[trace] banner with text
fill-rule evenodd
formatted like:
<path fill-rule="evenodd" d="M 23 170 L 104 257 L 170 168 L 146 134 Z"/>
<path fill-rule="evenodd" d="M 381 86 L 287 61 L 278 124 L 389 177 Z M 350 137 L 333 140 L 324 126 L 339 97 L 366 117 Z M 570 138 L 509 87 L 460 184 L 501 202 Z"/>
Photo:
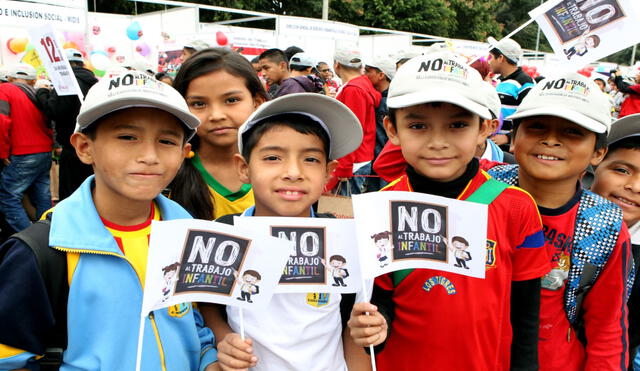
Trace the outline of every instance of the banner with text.
<path fill-rule="evenodd" d="M 54 26 L 58 29 L 84 31 L 86 23 L 86 13 L 83 9 L 42 4 L 31 3 L 19 1 L 0 0 L 0 26 L 33 26 L 49 24 Z"/>
<path fill-rule="evenodd" d="M 372 278 L 388 272 L 411 268 L 428 268 L 446 271 L 484 279 L 485 269 L 487 221 L 487 206 L 475 203 L 418 193 L 394 191 L 362 194 L 353 196 L 354 215 L 363 276 L 367 278 Z"/>
<path fill-rule="evenodd" d="M 292 247 L 289 241 L 276 238 L 266 237 L 262 234 L 215 222 L 200 220 L 173 220 L 152 223 L 142 312 L 142 316 L 147 315 L 150 311 L 186 302 L 207 302 L 251 308 L 266 306 L 272 296 Z"/>
<path fill-rule="evenodd" d="M 44 67 L 56 91 L 59 96 L 78 95 L 82 101 L 84 98 L 72 69 L 63 50 L 58 43 L 53 27 L 49 24 L 35 28 L 29 30 L 30 37 Z"/>
<path fill-rule="evenodd" d="M 288 260 L 281 271 L 281 275 L 276 292 L 283 293 L 333 292 L 344 293 L 352 293 L 360 291 L 361 281 L 360 267 L 354 231 L 355 225 L 353 220 L 349 219 L 262 217 L 235 217 L 234 224 L 239 227 L 253 230 L 268 235 L 293 242 Z"/>
<path fill-rule="evenodd" d="M 563 61 L 563 66 L 568 66 L 572 68 L 579 68 L 640 42 L 640 9 L 637 0 L 565 0 L 561 1 L 549 1 L 529 12 L 530 17 L 538 23 L 557 56 Z"/>

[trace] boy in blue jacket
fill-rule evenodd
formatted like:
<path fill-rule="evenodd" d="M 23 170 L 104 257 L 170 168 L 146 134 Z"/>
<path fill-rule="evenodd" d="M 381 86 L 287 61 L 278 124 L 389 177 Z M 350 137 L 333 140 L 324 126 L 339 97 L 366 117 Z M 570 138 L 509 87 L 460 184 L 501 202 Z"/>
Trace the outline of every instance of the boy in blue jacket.
<path fill-rule="evenodd" d="M 93 166 L 95 176 L 88 178 L 76 192 L 56 206 L 51 213 L 49 246 L 66 257 L 68 283 L 66 343 L 61 362 L 60 370 L 135 370 L 135 363 L 151 221 L 190 218 L 186 210 L 159 194 L 173 178 L 190 150 L 189 140 L 195 132 L 200 120 L 189 113 L 186 103 L 176 90 L 144 74 L 133 71 L 118 77 L 102 80 L 89 91 L 82 106 L 71 142 L 82 162 Z M 0 370 L 33 367 L 48 345 L 46 338 L 56 322 L 65 318 L 55 318 L 43 277 L 46 272 L 40 272 L 33 251 L 23 241 L 11 239 L 0 248 L 0 332 Z M 216 370 L 218 366 L 212 331 L 202 325 L 202 317 L 189 303 L 154 311 L 146 318 L 142 349 L 142 370 Z"/>

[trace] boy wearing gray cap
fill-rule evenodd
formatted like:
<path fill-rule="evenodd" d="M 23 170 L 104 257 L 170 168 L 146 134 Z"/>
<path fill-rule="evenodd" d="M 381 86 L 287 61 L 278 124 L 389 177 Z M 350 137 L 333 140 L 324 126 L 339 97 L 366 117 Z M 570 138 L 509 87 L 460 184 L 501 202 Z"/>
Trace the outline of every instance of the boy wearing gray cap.
<path fill-rule="evenodd" d="M 76 192 L 56 206 L 50 214 L 50 229 L 48 234 L 49 258 L 61 258 L 65 266 L 64 287 L 49 287 L 50 272 L 41 272 L 34 256 L 34 246 L 14 237 L 0 247 L 0 294 L 0 369 L 22 368 L 32 363 L 50 347 L 51 336 L 64 335 L 64 344 L 55 344 L 65 350 L 60 357 L 61 369 L 106 370 L 134 370 L 135 366 L 151 221 L 191 218 L 185 209 L 159 194 L 173 178 L 190 149 L 189 141 L 200 122 L 189 111 L 186 102 L 176 90 L 140 72 L 129 73 L 97 83 L 88 93 L 80 111 L 75 132 L 70 139 L 82 162 L 93 166 L 95 175 L 87 179 Z M 142 348 L 141 370 L 215 370 L 217 358 L 211 331 L 203 326 L 200 313 L 189 303 L 153 311 L 145 320 Z M 66 291 L 57 302 L 65 309 L 50 304 L 49 293 Z M 39 223 L 24 232 L 33 238 Z"/>

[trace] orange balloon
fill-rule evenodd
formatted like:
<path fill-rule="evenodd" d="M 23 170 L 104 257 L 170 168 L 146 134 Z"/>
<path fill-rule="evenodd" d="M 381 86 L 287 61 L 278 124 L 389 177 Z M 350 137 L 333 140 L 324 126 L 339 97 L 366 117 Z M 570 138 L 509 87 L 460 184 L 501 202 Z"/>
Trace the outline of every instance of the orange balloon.
<path fill-rule="evenodd" d="M 21 53 L 21 52 L 25 51 L 27 45 L 29 41 L 27 38 L 13 38 L 8 42 L 8 46 L 9 50 L 15 54 Z"/>
<path fill-rule="evenodd" d="M 74 49 L 79 50 L 79 48 L 77 44 L 75 42 L 71 41 L 65 41 L 63 45 L 63 49 Z"/>

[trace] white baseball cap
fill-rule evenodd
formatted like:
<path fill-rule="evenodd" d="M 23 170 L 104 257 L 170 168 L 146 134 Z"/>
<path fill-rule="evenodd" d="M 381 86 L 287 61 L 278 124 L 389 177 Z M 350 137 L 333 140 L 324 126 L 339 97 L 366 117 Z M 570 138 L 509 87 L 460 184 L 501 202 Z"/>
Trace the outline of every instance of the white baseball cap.
<path fill-rule="evenodd" d="M 611 106 L 608 98 L 592 80 L 580 74 L 573 72 L 566 72 L 561 74 L 553 75 L 541 81 L 531 89 L 514 114 L 507 118 L 511 120 L 534 116 L 543 116 L 547 115 L 560 117 L 575 123 L 591 131 L 599 134 L 608 132 L 611 125 Z"/>
<path fill-rule="evenodd" d="M 402 108 L 425 103 L 444 102 L 459 106 L 478 115 L 484 119 L 491 119 L 491 114 L 487 106 L 486 92 L 482 86 L 483 81 L 479 73 L 471 67 L 458 55 L 448 51 L 431 53 L 413 58 L 408 61 L 397 70 L 394 78 L 390 84 L 387 101 L 387 107 L 392 108 Z"/>
<path fill-rule="evenodd" d="M 488 40 L 491 50 L 496 49 L 509 60 L 514 63 L 517 64 L 520 60 L 523 54 L 521 46 L 515 41 L 511 39 L 507 38 L 497 41 L 494 37 L 489 37 Z"/>
<path fill-rule="evenodd" d="M 184 45 L 184 48 L 188 48 L 193 49 L 197 51 L 200 51 L 211 47 L 211 45 L 205 41 L 203 40 L 194 40 Z"/>
<path fill-rule="evenodd" d="M 379 55 L 374 57 L 370 63 L 366 63 L 366 66 L 372 67 L 376 68 L 381 71 L 386 75 L 389 80 L 392 80 L 395 75 L 396 71 L 396 64 L 395 60 L 391 56 L 383 55 Z"/>
<path fill-rule="evenodd" d="M 121 66 L 127 69 L 132 69 L 138 71 L 143 72 L 151 76 L 154 76 L 156 72 L 155 71 L 156 67 L 146 59 L 138 57 L 135 57 L 131 59 L 125 59 Z"/>
<path fill-rule="evenodd" d="M 311 56 L 306 53 L 302 52 L 301 52 L 292 56 L 289 62 L 290 66 L 296 65 L 294 66 L 310 67 L 314 67 L 315 63 Z"/>
<path fill-rule="evenodd" d="M 252 128 L 270 118 L 288 113 L 304 115 L 310 118 L 325 130 L 330 140 L 329 146 L 330 148 L 329 159 L 334 160 L 342 157 L 356 150 L 361 144 L 363 137 L 363 132 L 359 120 L 348 107 L 336 99 L 316 93 L 297 93 L 283 96 L 263 104 L 255 111 L 239 129 L 238 134 L 238 145 L 241 154 L 243 150 L 243 135 Z"/>
<path fill-rule="evenodd" d="M 632 137 L 640 137 L 640 113 L 625 116 L 614 122 L 611 127 L 607 140 L 607 145 L 610 145 L 621 140 Z"/>
<path fill-rule="evenodd" d="M 356 68 L 360 68 L 362 65 L 362 58 L 360 52 L 355 44 L 337 42 L 334 55 L 334 60 L 340 64 L 349 67 Z"/>
<path fill-rule="evenodd" d="M 8 70 L 7 77 L 28 80 L 36 80 L 37 76 L 36 69 L 32 66 L 28 64 L 24 63 L 18 63 L 9 67 L 9 72 Z"/>
<path fill-rule="evenodd" d="M 83 57 L 81 52 L 76 49 L 70 48 L 69 49 L 65 49 L 65 53 L 66 57 L 69 62 L 83 62 Z"/>
<path fill-rule="evenodd" d="M 188 130 L 187 139 L 191 139 L 200 123 L 199 119 L 190 112 L 184 99 L 177 90 L 142 72 L 136 71 L 128 71 L 127 73 L 109 78 L 103 78 L 89 90 L 81 107 L 77 120 L 75 131 L 81 132 L 102 117 L 115 111 L 136 107 L 143 107 L 156 108 L 170 113 L 180 120 Z"/>
<path fill-rule="evenodd" d="M 486 95 L 487 102 L 486 106 L 495 119 L 499 119 L 501 111 L 501 103 L 500 98 L 497 92 L 495 87 L 491 84 L 489 82 L 483 81 L 482 86 L 485 91 Z"/>

